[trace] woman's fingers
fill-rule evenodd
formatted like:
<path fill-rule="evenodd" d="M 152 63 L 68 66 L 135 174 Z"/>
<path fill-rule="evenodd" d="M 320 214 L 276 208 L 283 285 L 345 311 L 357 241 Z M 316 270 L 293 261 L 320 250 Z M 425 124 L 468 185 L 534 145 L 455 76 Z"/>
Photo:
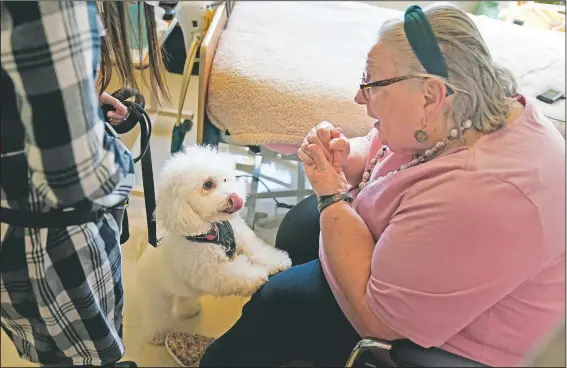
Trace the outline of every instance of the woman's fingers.
<path fill-rule="evenodd" d="M 109 111 L 107 115 L 109 119 L 119 119 L 123 120 L 126 118 L 126 114 L 116 112 L 112 111 Z"/>
<path fill-rule="evenodd" d="M 313 159 L 317 168 L 317 169 L 321 171 L 326 169 L 330 166 L 329 161 L 325 156 L 322 149 L 318 146 L 314 144 L 311 144 L 308 149 L 308 151 Z"/>
<path fill-rule="evenodd" d="M 330 158 L 332 157 L 328 147 L 328 142 L 325 144 L 321 141 L 316 132 L 311 132 L 306 138 L 308 144 L 314 144 L 318 146 L 322 149 L 323 153 L 328 160 L 332 159 Z"/>
<path fill-rule="evenodd" d="M 322 121 L 317 124 L 318 125 L 314 128 L 317 132 L 317 130 L 326 130 L 330 132 L 331 131 L 336 127 L 331 123 L 327 121 Z"/>
<path fill-rule="evenodd" d="M 331 151 L 346 151 L 348 143 L 348 140 L 344 137 L 341 137 L 332 139 L 329 145 L 329 147 Z"/>
<path fill-rule="evenodd" d="M 305 155 L 310 156 L 311 160 L 309 161 L 313 161 L 313 157 L 311 156 L 308 148 L 310 144 L 316 145 L 320 148 L 322 153 L 325 157 L 327 161 L 332 161 L 333 157 L 333 154 L 329 145 L 331 141 L 336 135 L 335 131 L 337 131 L 340 137 L 340 129 L 333 126 L 330 122 L 326 121 L 321 121 L 316 127 L 312 128 L 308 135 L 305 138 L 301 146 L 301 148 L 305 154 Z"/>
<path fill-rule="evenodd" d="M 121 115 L 127 115 L 128 111 L 126 106 L 121 102 L 117 99 L 112 96 L 109 96 L 107 99 L 110 104 L 115 108 L 116 112 L 117 113 Z"/>
<path fill-rule="evenodd" d="M 335 128 L 331 131 L 331 140 L 336 138 L 340 138 L 342 135 L 342 131 L 339 127 Z"/>
<path fill-rule="evenodd" d="M 118 102 L 117 105 L 114 106 L 116 110 L 117 113 L 125 117 L 128 115 L 128 110 L 126 106 L 124 105 L 119 101 L 116 102 Z"/>
<path fill-rule="evenodd" d="M 322 146 L 323 148 L 327 148 L 330 141 L 331 141 L 332 137 L 332 132 L 337 129 L 334 125 L 327 121 L 321 121 L 314 129 L 316 135 L 323 145 Z"/>
<path fill-rule="evenodd" d="M 338 169 L 342 166 L 343 162 L 348 155 L 348 140 L 343 136 L 339 136 L 341 137 L 332 139 L 329 145 L 329 148 L 332 154 L 332 160 L 333 166 Z"/>
<path fill-rule="evenodd" d="M 101 97 L 103 103 L 111 105 L 114 109 L 115 111 L 108 114 L 108 117 L 117 119 L 121 117 L 124 119 L 126 118 L 128 114 L 128 110 L 126 106 L 119 100 L 112 96 L 105 93 Z M 111 113 L 115 115 L 111 117 Z"/>
<path fill-rule="evenodd" d="M 112 111 L 111 111 L 107 114 L 110 123 L 115 125 L 120 123 L 124 121 L 126 119 L 127 115 L 122 115 Z"/>
<path fill-rule="evenodd" d="M 330 152 L 332 152 L 332 160 L 331 162 L 333 166 L 337 172 L 342 172 L 342 151 L 335 150 Z"/>
<path fill-rule="evenodd" d="M 330 123 L 326 124 L 321 124 L 315 128 L 316 135 L 323 145 L 323 147 L 327 147 L 331 139 L 331 133 L 334 129 Z"/>
<path fill-rule="evenodd" d="M 312 157 L 310 156 L 308 148 L 310 144 L 307 140 L 304 140 L 300 147 L 300 150 L 305 154 L 310 157 L 310 158 L 312 161 Z"/>
<path fill-rule="evenodd" d="M 303 149 L 300 148 L 297 153 L 300 159 L 305 165 L 309 165 L 310 166 L 315 164 L 315 162 L 311 157 L 310 155 L 306 153 Z"/>

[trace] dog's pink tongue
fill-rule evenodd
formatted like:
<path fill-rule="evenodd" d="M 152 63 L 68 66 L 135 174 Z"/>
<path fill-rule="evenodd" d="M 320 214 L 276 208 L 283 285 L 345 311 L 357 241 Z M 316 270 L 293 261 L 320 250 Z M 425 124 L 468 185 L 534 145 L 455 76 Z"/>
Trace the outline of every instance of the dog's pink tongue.
<path fill-rule="evenodd" d="M 241 197 L 234 193 L 230 195 L 230 198 L 232 206 L 228 212 L 230 213 L 234 213 L 242 209 L 243 205 L 243 201 Z"/>

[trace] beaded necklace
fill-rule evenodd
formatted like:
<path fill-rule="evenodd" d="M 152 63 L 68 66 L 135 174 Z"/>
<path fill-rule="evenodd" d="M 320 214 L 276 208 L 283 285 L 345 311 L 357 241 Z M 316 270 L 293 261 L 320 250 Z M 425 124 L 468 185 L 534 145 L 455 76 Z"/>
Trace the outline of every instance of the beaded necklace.
<path fill-rule="evenodd" d="M 416 166 L 433 158 L 435 154 L 441 151 L 448 143 L 450 141 L 457 138 L 467 129 L 472 127 L 472 120 L 467 120 L 462 124 L 460 128 L 452 128 L 446 139 L 438 142 L 431 148 L 420 154 L 414 156 L 414 158 L 407 164 L 403 164 L 397 169 L 385 175 L 377 177 L 371 181 L 369 181 L 371 174 L 379 160 L 384 157 L 389 148 L 383 147 L 370 162 L 370 166 L 363 174 L 362 180 L 359 185 L 360 190 L 364 188 L 369 184 L 382 178 L 391 176 L 400 171 Z"/>

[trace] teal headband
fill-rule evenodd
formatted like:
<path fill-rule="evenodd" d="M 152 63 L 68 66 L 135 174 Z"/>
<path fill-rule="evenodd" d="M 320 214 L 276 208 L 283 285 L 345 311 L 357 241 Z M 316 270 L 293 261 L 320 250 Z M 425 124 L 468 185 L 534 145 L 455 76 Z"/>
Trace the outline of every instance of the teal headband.
<path fill-rule="evenodd" d="M 407 38 L 416 56 L 426 71 L 431 74 L 448 79 L 448 73 L 445 61 L 443 57 L 437 41 L 433 33 L 432 28 L 420 6 L 412 5 L 406 11 L 404 17 L 404 30 Z M 448 87 L 448 92 L 451 90 Z"/>

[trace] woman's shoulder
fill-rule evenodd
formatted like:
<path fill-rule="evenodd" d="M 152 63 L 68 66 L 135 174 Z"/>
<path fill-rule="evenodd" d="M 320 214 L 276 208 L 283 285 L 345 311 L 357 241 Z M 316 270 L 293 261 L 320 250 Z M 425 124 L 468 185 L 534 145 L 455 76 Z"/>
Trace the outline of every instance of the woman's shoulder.
<path fill-rule="evenodd" d="M 542 210 L 551 202 L 557 202 L 551 198 L 565 200 L 565 141 L 554 126 L 538 111 L 533 103 L 528 100 L 524 111 L 514 124 L 505 127 L 500 131 L 487 135 L 472 147 L 461 149 L 431 162 L 431 165 L 424 165 L 422 172 L 415 170 L 416 178 L 408 178 L 416 182 L 408 192 L 413 191 L 425 192 L 430 191 L 444 193 L 448 200 L 452 196 L 460 196 L 460 192 L 465 192 L 482 199 L 495 198 L 497 204 L 502 196 L 508 193 L 517 193 Z"/>
<path fill-rule="evenodd" d="M 410 214 L 416 219 L 421 218 L 433 228 L 440 229 L 453 224 L 454 229 L 469 237 L 475 237 L 475 231 L 487 231 L 503 240 L 516 230 L 542 240 L 545 216 L 541 217 L 539 203 L 534 203 L 533 199 L 519 187 L 508 181 L 496 175 L 487 172 L 471 170 L 453 170 L 422 181 L 411 187 L 404 195 L 392 217 L 404 218 Z"/>
<path fill-rule="evenodd" d="M 481 140 L 485 144 L 491 144 L 499 140 L 504 139 L 526 140 L 531 141 L 535 139 L 543 139 L 558 142 L 562 142 L 563 148 L 565 145 L 565 122 L 548 117 L 538 106 L 534 100 L 520 95 L 518 101 L 525 105 L 522 113 L 510 124 L 505 125 L 504 127 L 493 133 L 487 135 Z"/>
<path fill-rule="evenodd" d="M 463 167 L 457 169 L 443 170 L 441 165 L 435 174 L 430 173 L 427 177 L 423 177 L 406 191 L 404 195 L 404 200 L 411 200 L 427 198 L 433 199 L 438 203 L 451 203 L 457 206 L 462 206 L 469 203 L 476 206 L 479 204 L 489 207 L 495 205 L 507 198 L 524 199 L 529 203 L 529 198 L 523 190 L 513 183 L 507 180 L 497 173 L 483 170 L 479 170 L 463 165 Z"/>

